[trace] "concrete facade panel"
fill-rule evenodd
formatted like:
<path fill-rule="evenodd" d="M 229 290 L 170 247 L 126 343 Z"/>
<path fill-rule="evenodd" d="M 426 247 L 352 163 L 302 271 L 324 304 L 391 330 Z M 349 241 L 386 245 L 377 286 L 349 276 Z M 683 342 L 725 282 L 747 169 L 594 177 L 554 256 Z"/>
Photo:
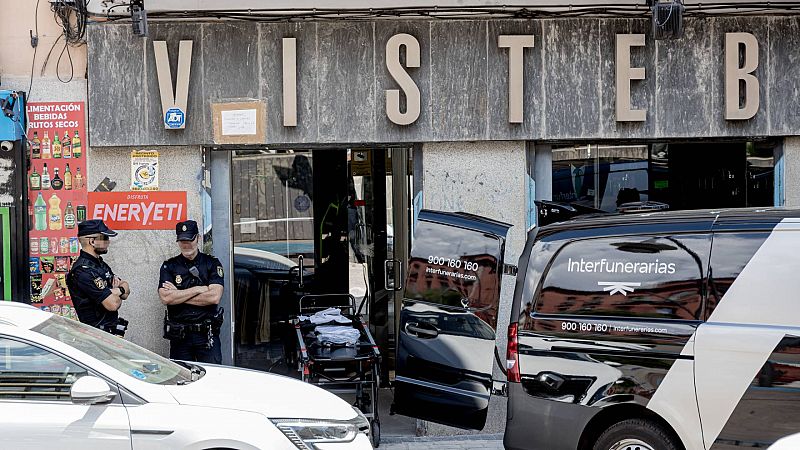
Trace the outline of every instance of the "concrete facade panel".
<path fill-rule="evenodd" d="M 381 25 L 375 29 L 376 70 L 376 140 L 383 142 L 400 142 L 413 141 L 417 135 L 432 135 L 431 107 L 431 76 L 432 72 L 431 63 L 432 44 L 431 39 L 431 22 L 390 21 Z M 386 66 L 386 43 L 393 35 L 405 33 L 415 37 L 420 45 L 420 67 L 406 69 L 420 91 L 420 116 L 413 124 L 406 126 L 399 126 L 388 119 L 386 112 L 386 89 L 399 89 L 398 85 L 391 76 Z M 401 93 L 401 111 L 405 111 L 405 95 Z M 401 48 L 401 61 L 406 62 L 406 51 Z"/>
<path fill-rule="evenodd" d="M 169 343 L 162 338 L 162 326 L 165 307 L 161 303 L 157 292 L 160 266 L 165 260 L 180 253 L 175 238 L 175 230 L 120 230 L 118 237 L 112 238 L 108 254 L 104 258 L 118 276 L 129 282 L 133 294 L 122 304 L 119 314 L 130 321 L 129 329 L 125 336 L 127 340 L 163 355 L 168 355 Z M 89 148 L 87 155 L 87 185 L 91 188 L 107 177 L 118 184 L 116 190 L 127 191 L 130 183 L 130 151 L 135 150 L 159 150 L 159 188 L 164 191 L 187 191 L 187 216 L 202 225 L 202 212 L 199 191 L 201 185 L 202 161 L 199 147 L 160 147 L 154 148 L 126 147 L 120 148 Z"/>
<path fill-rule="evenodd" d="M 132 145 L 145 143 L 153 145 L 188 145 L 199 142 L 210 142 L 210 131 L 206 125 L 207 116 L 205 104 L 207 95 L 214 91 L 204 91 L 203 47 L 207 41 L 203 39 L 204 27 L 195 25 L 180 23 L 158 24 L 150 27 L 148 40 L 132 36 L 131 39 L 143 42 L 145 47 L 144 77 L 146 81 L 145 89 L 141 96 L 145 102 L 145 121 L 141 125 L 146 131 L 147 140 L 132 143 Z M 172 91 L 174 96 L 180 40 L 192 40 L 193 44 L 189 83 L 188 104 L 185 113 L 186 127 L 183 129 L 167 130 L 164 126 L 162 106 L 155 60 L 153 41 L 166 41 L 173 87 Z"/>
<path fill-rule="evenodd" d="M 432 137 L 435 141 L 445 140 L 486 139 L 488 130 L 487 53 L 487 21 L 453 21 L 451 22 L 432 22 L 431 27 L 431 64 L 432 76 L 431 83 Z"/>
<path fill-rule="evenodd" d="M 681 39 L 656 41 L 655 47 L 656 61 L 656 97 L 654 110 L 656 126 L 655 133 L 657 137 L 713 137 L 711 117 L 722 112 L 713 109 L 714 84 L 716 80 L 714 72 L 718 67 L 716 61 L 720 56 L 714 54 L 710 22 L 686 18 L 684 35 Z"/>
<path fill-rule="evenodd" d="M 266 100 L 266 113 L 267 117 L 266 138 L 268 142 L 285 143 L 293 142 L 297 143 L 316 142 L 318 134 L 317 107 L 317 91 L 318 75 L 316 53 L 317 44 L 316 37 L 317 23 L 292 23 L 290 24 L 259 24 L 259 58 L 261 87 L 259 97 Z M 283 127 L 283 64 L 282 60 L 283 38 L 296 38 L 297 90 L 297 127 Z"/>
<path fill-rule="evenodd" d="M 488 139 L 525 139 L 535 133 L 542 124 L 541 112 L 544 106 L 543 93 L 544 76 L 542 72 L 544 51 L 543 43 L 540 39 L 542 26 L 541 21 L 519 20 L 488 21 L 488 96 L 489 100 Z M 509 123 L 509 49 L 498 47 L 498 38 L 502 35 L 534 35 L 534 47 L 523 50 L 523 123 Z"/>
<path fill-rule="evenodd" d="M 374 22 L 339 22 L 337 23 L 321 23 L 317 25 L 318 113 L 317 121 L 318 127 L 317 141 L 321 143 L 375 141 L 375 59 Z"/>

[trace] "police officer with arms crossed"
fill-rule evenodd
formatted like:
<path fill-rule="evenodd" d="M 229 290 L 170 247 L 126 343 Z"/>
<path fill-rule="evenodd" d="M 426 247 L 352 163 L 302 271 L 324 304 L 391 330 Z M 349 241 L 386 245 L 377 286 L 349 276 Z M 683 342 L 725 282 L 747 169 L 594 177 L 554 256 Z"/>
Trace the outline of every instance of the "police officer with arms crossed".
<path fill-rule="evenodd" d="M 80 256 L 73 264 L 67 276 L 67 283 L 77 315 L 81 322 L 120 336 L 124 335 L 128 322 L 117 315 L 123 300 L 127 299 L 131 292 L 128 282 L 122 280 L 114 274 L 108 264 L 104 262 L 101 256 L 107 253 L 110 243 L 109 238 L 118 234 L 107 227 L 102 220 L 86 220 L 78 224 L 78 238 L 81 245 Z"/>
<path fill-rule="evenodd" d="M 221 364 L 221 348 L 219 340 L 219 332 L 222 322 L 222 308 L 217 307 L 223 293 L 224 273 L 220 261 L 215 257 L 199 252 L 199 233 L 196 221 L 190 220 L 176 224 L 177 241 L 182 253 L 166 261 L 161 267 L 158 293 L 162 302 L 167 308 L 164 325 L 164 337 L 170 340 L 170 359 Z"/>

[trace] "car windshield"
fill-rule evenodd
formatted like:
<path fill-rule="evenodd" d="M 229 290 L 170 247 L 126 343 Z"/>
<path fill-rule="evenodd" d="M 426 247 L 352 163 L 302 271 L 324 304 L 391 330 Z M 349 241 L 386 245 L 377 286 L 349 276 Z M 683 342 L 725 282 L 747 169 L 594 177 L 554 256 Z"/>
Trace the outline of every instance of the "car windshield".
<path fill-rule="evenodd" d="M 93 327 L 88 326 L 77 321 L 57 316 L 53 316 L 36 326 L 31 330 L 57 340 L 87 354 L 132 377 L 149 383 L 166 385 L 183 384 L 190 382 L 198 376 L 191 370 L 123 339 Z"/>

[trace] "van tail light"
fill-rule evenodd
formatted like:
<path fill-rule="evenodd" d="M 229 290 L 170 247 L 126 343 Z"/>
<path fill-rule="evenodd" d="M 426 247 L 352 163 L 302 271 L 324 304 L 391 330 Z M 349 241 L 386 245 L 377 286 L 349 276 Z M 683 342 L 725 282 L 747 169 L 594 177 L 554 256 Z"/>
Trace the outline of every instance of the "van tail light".
<path fill-rule="evenodd" d="M 507 362 L 506 360 L 507 376 L 508 382 L 520 382 L 521 380 L 519 366 L 518 341 L 518 323 L 511 323 L 508 328 L 507 351 Z"/>

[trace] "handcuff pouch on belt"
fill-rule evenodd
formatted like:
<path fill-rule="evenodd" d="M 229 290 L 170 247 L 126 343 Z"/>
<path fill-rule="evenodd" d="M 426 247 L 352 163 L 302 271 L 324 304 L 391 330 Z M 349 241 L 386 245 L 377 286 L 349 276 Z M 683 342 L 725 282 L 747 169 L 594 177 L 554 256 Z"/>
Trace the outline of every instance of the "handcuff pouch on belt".
<path fill-rule="evenodd" d="M 117 336 L 124 337 L 126 331 L 129 323 L 130 322 L 120 317 L 112 322 L 106 323 L 99 326 L 104 331 Z"/>

